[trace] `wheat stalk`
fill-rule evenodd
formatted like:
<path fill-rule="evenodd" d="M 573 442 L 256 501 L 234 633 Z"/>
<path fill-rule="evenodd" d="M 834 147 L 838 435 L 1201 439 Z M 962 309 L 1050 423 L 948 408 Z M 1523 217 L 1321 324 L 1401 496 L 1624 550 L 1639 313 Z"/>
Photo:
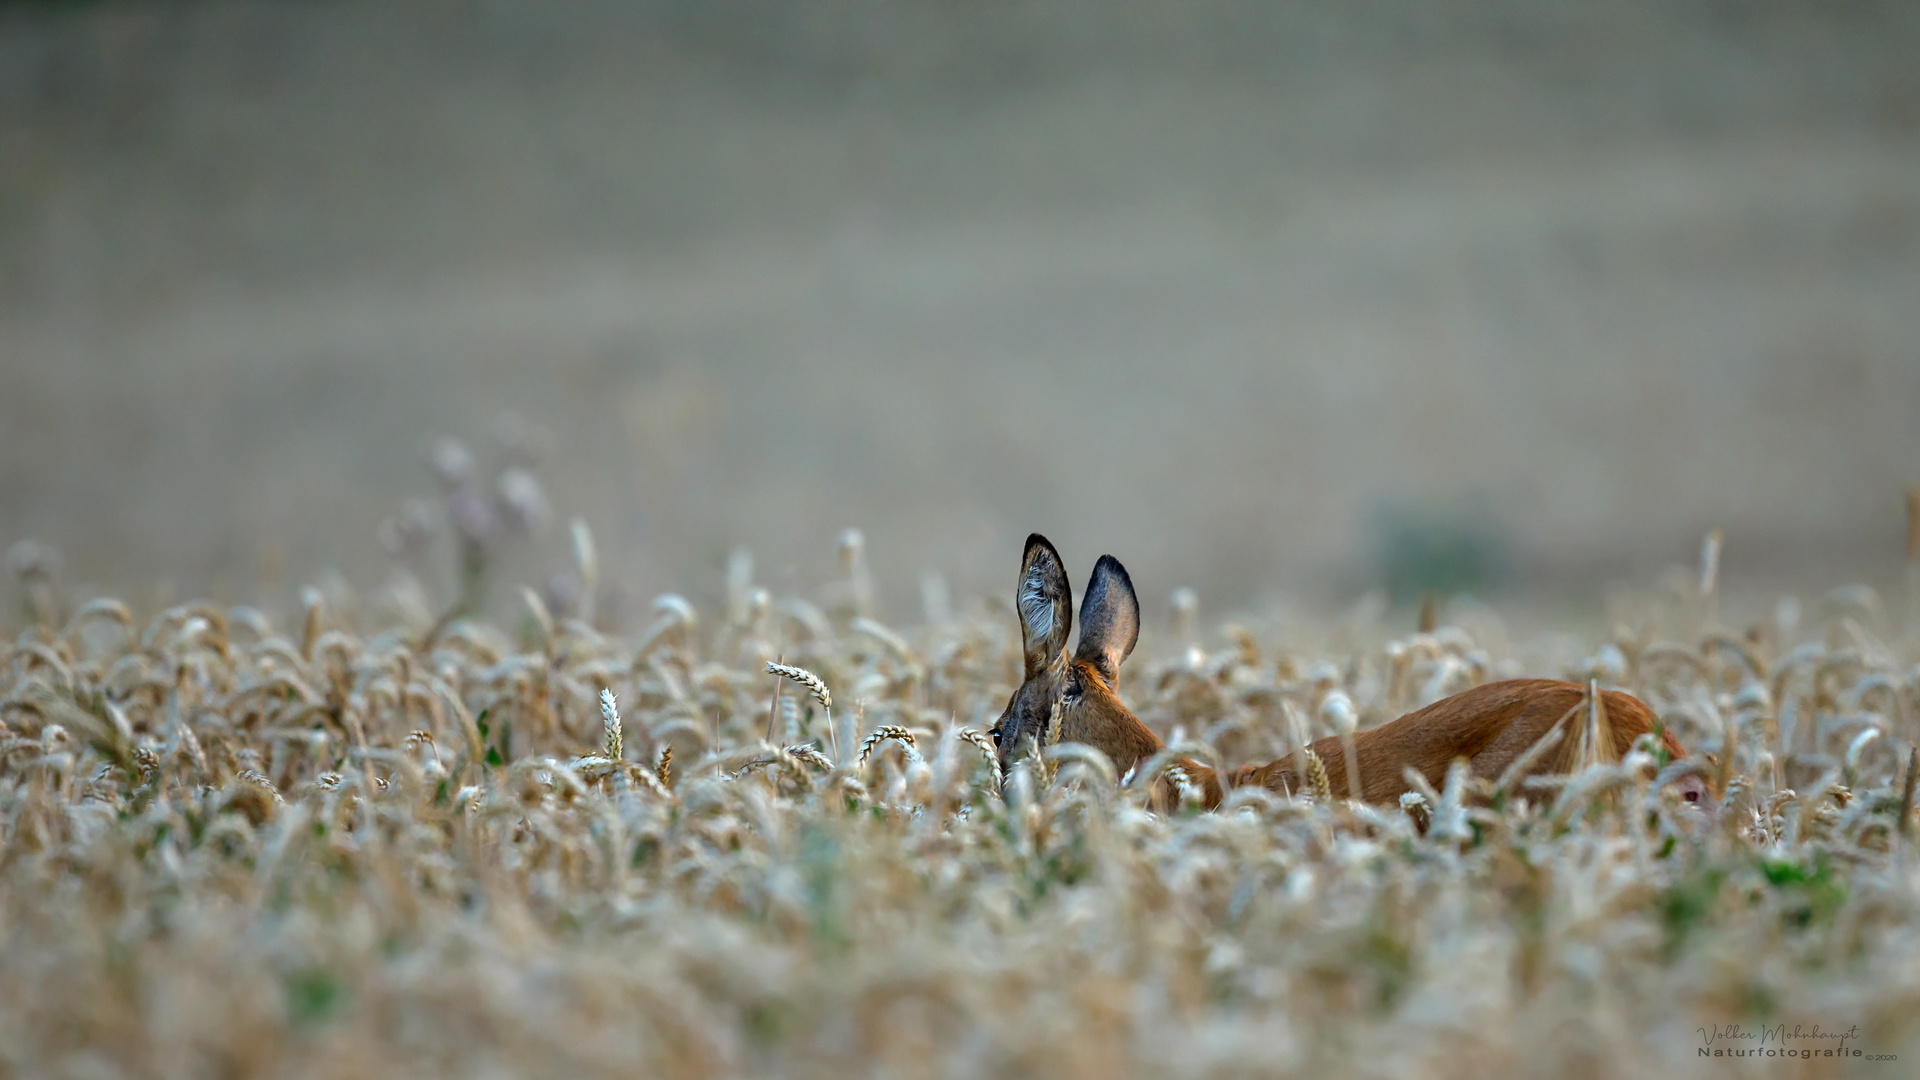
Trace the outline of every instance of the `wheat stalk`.
<path fill-rule="evenodd" d="M 816 675 L 804 669 L 769 661 L 766 666 L 767 672 L 783 678 L 790 679 L 804 686 L 815 700 L 825 709 L 831 709 L 831 700 L 829 692 L 824 682 Z"/>
<path fill-rule="evenodd" d="M 1619 760 L 1609 716 L 1596 680 L 1589 678 L 1586 693 L 1587 721 L 1581 742 L 1581 755 L 1572 766 L 1576 772 L 1597 764 L 1613 764 Z"/>
<path fill-rule="evenodd" d="M 825 713 L 826 723 L 834 757 L 838 759 L 837 734 L 831 713 L 831 696 L 825 683 L 820 677 L 805 669 L 770 661 L 766 666 L 766 671 L 781 678 L 793 680 L 806 688 L 816 702 L 820 704 Z"/>
<path fill-rule="evenodd" d="M 1916 786 L 1920 781 L 1920 748 L 1910 746 L 1910 749 L 1899 806 L 1898 828 L 1900 835 L 1904 838 L 1910 835 L 1913 827 L 1912 820 L 1916 795 Z"/>
<path fill-rule="evenodd" d="M 1402 794 L 1399 799 L 1399 805 L 1402 810 L 1419 828 L 1424 829 L 1431 822 L 1433 807 L 1427 797 L 1418 791 L 1409 791 Z"/>
<path fill-rule="evenodd" d="M 1328 692 L 1321 704 L 1321 715 L 1330 721 L 1340 739 L 1345 769 L 1348 797 L 1352 801 L 1362 797 L 1356 735 L 1358 716 L 1350 697 L 1344 690 L 1335 689 Z"/>
<path fill-rule="evenodd" d="M 604 729 L 603 755 L 610 761 L 619 762 L 623 757 L 623 728 L 615 697 L 611 689 L 602 689 L 600 696 L 600 703 Z"/>
<path fill-rule="evenodd" d="M 765 741 L 771 744 L 776 743 L 776 724 L 780 713 L 781 693 L 785 679 L 778 673 L 778 669 L 784 666 L 784 654 L 782 654 L 775 663 L 769 665 L 769 672 L 775 674 L 774 684 L 769 706 Z"/>
<path fill-rule="evenodd" d="M 1493 797 L 1498 798 L 1510 792 L 1517 783 L 1528 775 L 1538 762 L 1565 739 L 1565 730 L 1563 725 L 1557 723 L 1539 738 L 1525 751 L 1509 764 L 1496 781 L 1493 790 Z"/>
<path fill-rule="evenodd" d="M 147 747 L 135 748 L 133 755 L 137 771 L 142 785 L 151 785 L 159 777 L 160 759 L 154 751 Z M 4 725 L 0 725 L 0 741 L 4 741 L 6 734 Z"/>
<path fill-rule="evenodd" d="M 955 737 L 974 746 L 984 758 L 992 770 L 994 789 L 996 793 L 1001 790 L 1004 784 L 1004 777 L 996 749 L 989 738 L 973 728 L 964 728 L 955 733 Z"/>
<path fill-rule="evenodd" d="M 236 775 L 237 781 L 254 786 L 262 790 L 272 798 L 276 804 L 284 804 L 285 800 L 269 777 L 255 769 L 242 769 Z"/>
<path fill-rule="evenodd" d="M 922 760 L 915 746 L 915 738 L 908 730 L 902 727 L 890 725 L 882 725 L 875 728 L 862 742 L 856 761 L 856 768 L 864 766 L 872 752 L 882 741 L 890 740 L 899 741 L 910 762 Z"/>
<path fill-rule="evenodd" d="M 1302 760 L 1310 788 L 1316 801 L 1325 804 L 1330 804 L 1332 800 L 1329 774 L 1321 758 L 1308 746 L 1302 746 L 1298 752 Z"/>
<path fill-rule="evenodd" d="M 834 767 L 832 762 L 816 747 L 811 744 L 790 745 L 783 748 L 784 752 L 799 760 L 811 765 L 820 770 L 830 772 Z"/>

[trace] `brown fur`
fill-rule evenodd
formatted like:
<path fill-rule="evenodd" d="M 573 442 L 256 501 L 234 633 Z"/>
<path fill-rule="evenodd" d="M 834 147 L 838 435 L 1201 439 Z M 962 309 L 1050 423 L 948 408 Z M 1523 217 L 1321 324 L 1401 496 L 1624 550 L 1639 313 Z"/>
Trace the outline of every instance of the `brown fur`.
<path fill-rule="evenodd" d="M 1497 779 L 1560 720 L 1568 721 L 1561 740 L 1527 771 L 1529 776 L 1562 773 L 1571 769 L 1577 724 L 1585 724 L 1585 689 L 1570 682 L 1535 678 L 1490 683 L 1459 693 L 1375 728 L 1357 732 L 1354 739 L 1363 801 L 1390 805 L 1411 789 L 1404 770 L 1412 768 L 1436 788 L 1442 786 L 1453 759 L 1466 758 L 1475 777 Z M 1063 713 L 1063 738 L 1096 746 L 1124 773 L 1163 748 L 1164 744 L 1102 684 L 1098 694 L 1087 693 L 1078 708 Z M 1291 754 L 1276 761 L 1229 771 L 1224 787 L 1214 770 L 1183 758 L 1179 762 L 1211 810 L 1232 787 L 1257 786 L 1296 795 L 1307 785 Z M 1620 691 L 1601 691 L 1617 757 L 1627 753 L 1639 737 L 1652 731 L 1655 717 L 1644 703 Z M 1349 798 L 1345 752 L 1340 737 L 1326 737 L 1310 745 L 1326 766 L 1332 796 L 1339 799 Z M 1662 730 L 1662 745 L 1673 760 L 1687 756 L 1671 733 Z"/>
<path fill-rule="evenodd" d="M 1003 769 L 1028 746 L 1056 740 L 1083 743 L 1103 752 L 1123 775 L 1165 748 L 1164 743 L 1119 700 L 1112 684 L 1137 635 L 1138 607 L 1123 566 L 1104 555 L 1087 590 L 1080 649 L 1071 658 L 1064 652 L 1072 599 L 1056 550 L 1037 533 L 1027 541 L 1020 587 L 1026 663 L 1025 678 L 992 730 Z M 1363 801 L 1390 804 L 1412 788 L 1404 775 L 1410 767 L 1434 787 L 1441 786 L 1454 759 L 1466 758 L 1474 776 L 1494 780 L 1563 720 L 1562 739 L 1528 769 L 1528 776 L 1569 772 L 1587 721 L 1585 688 L 1551 679 L 1515 679 L 1478 686 L 1353 736 Z M 1303 790 L 1301 771 L 1290 754 L 1274 762 L 1232 770 L 1223 778 L 1210 768 L 1186 759 L 1175 760 L 1208 808 L 1216 807 L 1232 787 L 1258 786 L 1289 794 Z M 1602 691 L 1600 697 L 1612 735 L 1614 758 L 1626 754 L 1639 737 L 1652 731 L 1656 718 L 1644 703 L 1620 691 Z M 1347 762 L 1341 738 L 1329 736 L 1310 745 L 1326 766 L 1332 797 L 1349 798 Z M 1172 788 L 1163 780 L 1157 784 L 1153 802 L 1163 809 L 1172 803 Z M 1687 755 L 1670 733 L 1662 732 L 1662 745 L 1674 760 Z M 1060 730 L 1049 730 L 1057 706 Z"/>
<path fill-rule="evenodd" d="M 1092 664 L 1077 660 L 1070 662 L 1070 678 L 1080 685 L 1080 698 L 1077 704 L 1063 709 L 1061 740 L 1098 746 L 1123 773 L 1164 747 L 1163 742 L 1122 704 L 1111 687 Z"/>
<path fill-rule="evenodd" d="M 1363 801 L 1390 804 L 1412 788 L 1404 774 L 1410 767 L 1437 788 L 1443 784 L 1452 760 L 1465 757 L 1475 778 L 1495 779 L 1564 718 L 1562 739 L 1527 770 L 1529 776 L 1562 773 L 1573 768 L 1577 726 L 1585 723 L 1586 689 L 1570 682 L 1534 678 L 1494 682 L 1464 691 L 1373 729 L 1357 732 L 1354 739 Z M 1614 757 L 1624 756 L 1640 736 L 1651 732 L 1656 718 L 1645 704 L 1624 692 L 1607 690 L 1600 694 L 1612 732 Z M 1300 791 L 1301 779 L 1291 754 L 1272 763 L 1235 770 L 1228 781 L 1233 786 L 1255 785 L 1283 791 Z M 1342 739 L 1331 737 L 1314 741 L 1310 747 L 1326 764 L 1333 797 L 1348 798 L 1346 760 Z M 1685 752 L 1669 732 L 1661 731 L 1662 745 L 1672 759 L 1685 758 Z"/>

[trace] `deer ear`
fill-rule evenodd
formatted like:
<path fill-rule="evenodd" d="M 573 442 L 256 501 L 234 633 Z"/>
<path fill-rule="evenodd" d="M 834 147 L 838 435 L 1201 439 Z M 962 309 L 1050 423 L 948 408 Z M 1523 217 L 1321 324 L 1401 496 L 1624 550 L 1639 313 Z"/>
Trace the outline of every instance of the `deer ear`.
<path fill-rule="evenodd" d="M 1110 685 L 1115 681 L 1120 664 L 1129 656 L 1137 641 L 1140 623 L 1138 601 L 1128 573 L 1119 561 L 1110 555 L 1102 555 L 1093 572 L 1081 607 L 1081 632 L 1076 658 L 1094 667 Z"/>
<path fill-rule="evenodd" d="M 1046 538 L 1037 533 L 1029 536 L 1026 543 L 1016 601 L 1022 626 L 1026 677 L 1030 679 L 1048 666 L 1064 651 L 1071 628 L 1072 612 L 1070 587 L 1058 553 Z"/>

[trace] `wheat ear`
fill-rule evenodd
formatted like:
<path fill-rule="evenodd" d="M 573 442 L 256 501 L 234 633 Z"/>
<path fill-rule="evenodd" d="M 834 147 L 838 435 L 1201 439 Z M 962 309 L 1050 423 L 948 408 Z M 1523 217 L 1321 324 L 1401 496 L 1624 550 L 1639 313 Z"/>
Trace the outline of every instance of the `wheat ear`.
<path fill-rule="evenodd" d="M 1322 759 L 1308 746 L 1302 746 L 1300 752 L 1315 800 L 1324 804 L 1332 801 L 1329 775 Z"/>
<path fill-rule="evenodd" d="M 957 738 L 972 745 L 979 750 L 993 770 L 994 784 L 997 793 L 1004 784 L 1004 776 L 998 758 L 996 749 L 985 735 L 972 728 L 965 728 L 955 733 Z"/>
<path fill-rule="evenodd" d="M 864 766 L 874 749 L 884 740 L 891 739 L 901 743 L 910 761 L 919 760 L 920 756 L 915 746 L 914 736 L 904 727 L 889 725 L 883 725 L 876 728 L 864 739 L 856 761 L 856 767 Z"/>
<path fill-rule="evenodd" d="M 797 682 L 805 687 L 826 712 L 826 720 L 834 757 L 838 760 L 837 736 L 831 715 L 831 698 L 826 684 L 816 675 L 804 669 L 770 661 L 766 667 L 768 673 Z"/>
<path fill-rule="evenodd" d="M 610 689 L 603 689 L 601 693 L 601 708 L 604 724 L 604 755 L 609 761 L 617 763 L 622 760 L 623 744 L 622 722 L 617 708 L 615 696 Z"/>

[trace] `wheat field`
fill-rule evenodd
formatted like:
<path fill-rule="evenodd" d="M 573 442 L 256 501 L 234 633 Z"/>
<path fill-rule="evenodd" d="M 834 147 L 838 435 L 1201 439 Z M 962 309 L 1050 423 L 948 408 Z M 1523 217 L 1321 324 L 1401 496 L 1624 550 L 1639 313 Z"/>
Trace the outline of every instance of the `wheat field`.
<path fill-rule="evenodd" d="M 1242 789 L 1217 812 L 1150 813 L 1144 775 L 1122 777 L 1085 747 L 1057 746 L 999 776 L 985 736 L 1021 672 L 1011 597 L 929 598 L 923 626 L 876 622 L 860 537 L 844 539 L 841 576 L 804 595 L 771 595 L 737 554 L 719 611 L 666 594 L 634 633 L 597 628 L 589 602 L 599 572 L 589 531 L 573 528 L 572 601 L 527 589 L 487 620 L 429 606 L 416 578 L 358 597 L 312 590 L 283 622 L 252 608 L 189 603 L 154 611 L 59 592 L 43 551 L 15 549 L 18 608 L 0 690 L 0 1077 L 705 1076 L 1521 1076 L 1904 1075 L 1920 1044 L 1920 873 L 1909 838 L 1920 650 L 1887 599 L 1849 588 L 1747 628 L 1718 623 L 1715 537 L 1693 588 L 1643 590 L 1577 658 L 1471 604 L 1428 610 L 1426 631 L 1396 631 L 1378 613 L 1205 628 L 1186 602 L 1171 633 L 1124 669 L 1122 698 L 1181 751 L 1229 765 L 1285 753 L 1296 716 L 1319 737 L 1351 707 L 1366 727 L 1476 682 L 1522 672 L 1590 678 L 1643 695 L 1695 754 L 1714 754 L 1726 804 L 1706 825 L 1651 785 L 1660 763 L 1645 753 L 1491 803 L 1462 775 L 1403 809 L 1327 804 Z"/>
<path fill-rule="evenodd" d="M 1920 702 L 1920 495 L 1900 561 L 1901 489 L 1920 478 L 1920 3 L 1159 0 L 327 0 L 0 0 L 0 1078 L 1013 1077 L 1903 1077 L 1920 1069 L 1920 872 L 1911 840 Z M 1074 586 L 1110 551 L 1138 582 L 1145 628 L 1118 695 L 1182 755 L 1232 768 L 1505 676 L 1558 676 L 1640 694 L 1717 782 L 1725 809 L 1707 822 L 1660 789 L 1673 764 L 1643 753 L 1538 788 L 1444 783 L 1402 806 L 1353 806 L 1237 790 L 1218 811 L 1166 807 L 1156 762 L 1131 776 L 1070 743 L 998 773 L 990 730 L 1023 672 L 1013 594 L 1022 536 L 1056 540 Z"/>

